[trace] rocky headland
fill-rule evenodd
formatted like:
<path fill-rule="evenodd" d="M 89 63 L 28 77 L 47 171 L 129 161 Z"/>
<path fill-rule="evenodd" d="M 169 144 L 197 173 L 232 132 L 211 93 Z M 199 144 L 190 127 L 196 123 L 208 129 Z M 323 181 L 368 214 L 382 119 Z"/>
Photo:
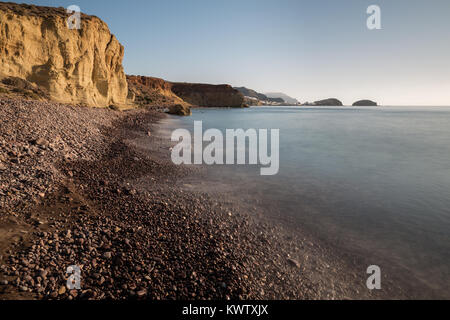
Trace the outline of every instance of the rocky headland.
<path fill-rule="evenodd" d="M 172 92 L 174 93 L 183 100 L 193 106 L 202 107 L 215 107 L 238 108 L 244 107 L 244 97 L 241 93 L 230 86 L 225 84 L 223 85 L 199 84 L 191 83 L 172 83 Z"/>
<path fill-rule="evenodd" d="M 135 103 L 141 106 L 148 107 L 167 107 L 179 105 L 186 107 L 219 107 L 240 108 L 244 106 L 244 97 L 239 92 L 228 85 L 197 84 L 193 83 L 176 83 L 157 78 L 141 76 L 127 76 L 130 92 Z"/>

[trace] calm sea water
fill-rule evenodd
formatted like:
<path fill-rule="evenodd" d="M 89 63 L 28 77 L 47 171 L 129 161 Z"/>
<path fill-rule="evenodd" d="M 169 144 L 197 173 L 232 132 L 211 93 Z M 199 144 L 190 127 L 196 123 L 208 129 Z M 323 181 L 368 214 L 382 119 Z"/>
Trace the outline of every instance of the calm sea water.
<path fill-rule="evenodd" d="M 174 120 L 172 126 L 192 129 L 194 120 L 202 120 L 204 128 L 230 129 L 269 128 L 280 129 L 280 170 L 278 175 L 270 177 L 259 175 L 259 168 L 252 166 L 214 166 L 208 169 L 212 183 L 231 186 L 227 192 L 241 198 L 250 197 L 258 200 L 269 213 L 281 219 L 289 217 L 327 241 L 365 255 L 375 264 L 390 264 L 398 266 L 410 274 L 411 281 L 420 281 L 441 292 L 448 297 L 450 288 L 450 108 L 437 107 L 330 108 L 259 107 L 247 109 L 195 109 L 192 117 Z"/>

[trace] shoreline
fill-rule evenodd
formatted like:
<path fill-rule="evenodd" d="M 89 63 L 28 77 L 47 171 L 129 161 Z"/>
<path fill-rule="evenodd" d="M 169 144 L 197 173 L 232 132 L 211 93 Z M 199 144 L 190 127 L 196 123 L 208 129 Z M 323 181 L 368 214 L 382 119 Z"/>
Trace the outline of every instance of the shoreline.
<path fill-rule="evenodd" d="M 154 134 L 157 123 L 166 115 L 150 110 L 135 110 L 124 112 L 74 107 L 51 103 L 0 99 L 2 151 L 7 173 L 20 178 L 17 194 L 5 194 L 3 187 L 0 238 L 0 299 L 18 299 L 99 300 L 108 299 L 197 300 L 352 299 L 409 298 L 405 293 L 380 292 L 370 293 L 365 286 L 365 273 L 356 274 L 345 261 L 318 242 L 312 242 L 308 236 L 300 237 L 283 226 L 252 211 L 259 211 L 218 195 L 195 190 L 187 191 L 181 185 L 191 178 L 199 179 L 200 175 L 197 168 L 177 167 L 171 163 L 166 141 Z M 78 264 L 81 268 L 81 290 L 65 290 L 66 267 Z M 34 177 L 40 177 L 45 190 L 37 190 L 33 183 Z M 21 132 L 14 131 L 14 123 L 24 123 Z M 35 141 L 38 132 L 44 133 L 44 141 Z M 58 110 L 58 118 L 51 118 L 52 111 Z"/>

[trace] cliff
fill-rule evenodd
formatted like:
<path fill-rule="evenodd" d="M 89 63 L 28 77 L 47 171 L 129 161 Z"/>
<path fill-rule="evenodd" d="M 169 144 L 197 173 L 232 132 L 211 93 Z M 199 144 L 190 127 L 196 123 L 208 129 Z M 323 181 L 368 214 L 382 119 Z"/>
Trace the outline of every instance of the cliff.
<path fill-rule="evenodd" d="M 203 107 L 244 107 L 244 96 L 238 91 L 234 89 L 229 85 L 194 84 L 190 83 L 172 83 L 172 92 L 186 102 L 194 106 Z"/>
<path fill-rule="evenodd" d="M 123 106 L 127 104 L 128 87 L 122 64 L 124 49 L 103 21 L 96 17 L 81 14 L 81 30 L 69 29 L 67 25 L 67 20 L 70 15 L 62 8 L 41 7 L 0 2 L 0 79 L 11 77 L 21 78 L 37 86 L 46 92 L 52 100 L 65 103 L 81 103 L 93 106 L 104 107 L 111 105 Z"/>

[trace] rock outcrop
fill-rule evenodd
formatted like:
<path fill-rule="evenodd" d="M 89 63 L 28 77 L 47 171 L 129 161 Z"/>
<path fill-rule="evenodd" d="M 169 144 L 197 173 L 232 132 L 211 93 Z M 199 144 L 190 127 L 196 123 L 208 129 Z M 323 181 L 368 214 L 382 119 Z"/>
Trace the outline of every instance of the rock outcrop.
<path fill-rule="evenodd" d="M 203 107 L 222 107 L 241 108 L 244 104 L 244 96 L 238 91 L 234 89 L 229 85 L 216 85 L 204 84 L 182 83 L 172 83 L 172 92 L 174 93 L 184 101 L 194 106 Z"/>
<path fill-rule="evenodd" d="M 190 107 L 183 105 L 180 104 L 176 105 L 170 106 L 167 112 L 168 113 L 173 115 L 184 116 L 189 116 L 192 114 L 191 111 Z"/>
<path fill-rule="evenodd" d="M 122 64 L 124 49 L 103 21 L 96 17 L 81 14 L 81 29 L 69 29 L 67 22 L 69 16 L 63 8 L 40 7 L 29 5 L 22 5 L 11 3 L 0 3 L 0 79 L 8 77 L 17 77 L 34 84 L 48 93 L 51 99 L 59 102 L 70 103 L 79 103 L 100 107 L 106 107 L 112 105 L 122 106 L 127 104 L 128 87 Z"/>
<path fill-rule="evenodd" d="M 0 85 L 0 92 L 4 98 L 21 98 L 26 100 L 30 100 L 46 101 L 50 99 L 46 91 L 43 90 L 36 85 L 31 83 L 24 79 L 16 77 L 8 77 L 1 80 Z"/>
<path fill-rule="evenodd" d="M 370 100 L 361 100 L 356 102 L 351 106 L 377 106 L 379 105 L 375 102 Z"/>

